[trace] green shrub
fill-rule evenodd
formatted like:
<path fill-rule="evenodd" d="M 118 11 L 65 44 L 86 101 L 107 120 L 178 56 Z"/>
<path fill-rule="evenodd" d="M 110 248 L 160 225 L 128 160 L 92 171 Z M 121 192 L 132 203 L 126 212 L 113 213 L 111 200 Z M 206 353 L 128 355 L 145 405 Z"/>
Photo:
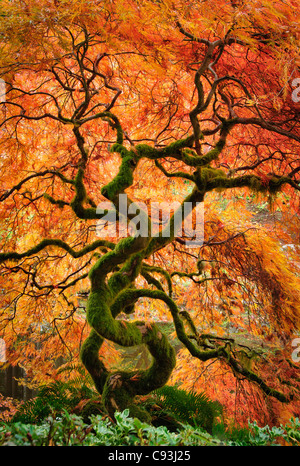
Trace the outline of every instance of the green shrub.
<path fill-rule="evenodd" d="M 116 422 L 112 423 L 109 418 L 98 415 L 92 415 L 88 424 L 79 416 L 64 411 L 61 417 L 56 419 L 51 415 L 39 425 L 25 424 L 19 422 L 6 424 L 0 427 L 0 446 L 81 446 L 176 446 L 194 446 L 247 445 L 254 446 L 279 445 L 280 439 L 284 439 L 290 444 L 300 444 L 300 422 L 298 418 L 292 420 L 285 426 L 271 428 L 268 426 L 260 427 L 255 423 L 249 423 L 248 433 L 238 440 L 226 439 L 222 441 L 199 428 L 194 428 L 189 425 L 182 425 L 180 430 L 176 432 L 171 432 L 164 426 L 156 427 L 129 416 L 129 410 L 121 412 L 116 412 L 115 417 Z"/>
<path fill-rule="evenodd" d="M 212 435 L 218 438 L 223 441 L 228 442 L 230 441 L 232 444 L 241 445 L 249 443 L 249 429 L 245 427 L 241 427 L 237 425 L 230 424 L 229 426 L 223 423 L 225 422 L 220 422 L 215 424 L 213 428 Z"/>
<path fill-rule="evenodd" d="M 86 424 L 80 416 L 63 412 L 62 418 L 55 419 L 51 415 L 39 425 L 25 424 L 20 422 L 12 423 L 0 427 L 0 446 L 75 446 L 79 445 L 90 446 L 146 446 L 209 445 L 218 445 L 222 443 L 217 439 L 213 439 L 209 434 L 198 429 L 194 429 L 190 426 L 182 426 L 181 430 L 177 432 L 171 432 L 164 426 L 155 427 L 149 424 L 142 422 L 136 418 L 130 418 L 128 409 L 123 412 L 114 414 L 116 422 L 112 423 L 108 418 L 104 418 L 98 415 L 91 416 L 89 424 Z"/>
<path fill-rule="evenodd" d="M 275 426 L 271 428 L 268 425 L 263 427 L 259 427 L 255 421 L 252 423 L 249 422 L 249 445 L 261 446 L 278 444 L 280 439 L 284 439 L 288 444 L 295 445 L 300 445 L 300 422 L 298 418 L 292 418 L 285 426 L 281 425 L 278 427 Z"/>
<path fill-rule="evenodd" d="M 39 423 L 51 414 L 54 416 L 58 416 L 65 410 L 72 413 L 79 414 L 83 417 L 85 422 L 89 422 L 89 416 L 93 414 L 99 414 L 103 415 L 107 412 L 101 402 L 101 397 L 92 389 L 85 384 L 81 385 L 72 381 L 66 382 L 56 381 L 50 384 L 40 387 L 36 397 L 26 402 L 20 406 L 13 418 L 13 422 L 19 422 L 27 424 L 32 424 Z M 170 386 L 166 386 L 154 392 L 145 404 L 145 408 L 149 410 L 153 420 L 153 426 L 165 425 L 170 431 L 176 431 L 180 428 L 182 424 L 188 424 L 194 427 L 200 427 L 211 433 L 216 418 L 222 413 L 222 406 L 217 402 L 212 401 L 203 393 L 198 394 L 186 391 Z M 153 409 L 154 405 L 159 409 Z"/>
<path fill-rule="evenodd" d="M 267 425 L 262 427 L 258 426 L 256 422 L 248 422 L 248 428 L 241 428 L 237 427 L 225 428 L 223 424 L 219 424 L 214 428 L 213 435 L 220 439 L 228 445 L 237 446 L 262 446 L 279 445 L 283 443 L 282 440 L 286 441 L 290 445 L 300 445 L 300 422 L 298 418 L 292 418 L 284 427 L 283 425 L 270 427 Z"/>
<path fill-rule="evenodd" d="M 107 416 L 98 394 L 85 383 L 70 382 L 56 382 L 40 388 L 36 397 L 23 404 L 14 416 L 11 422 L 0 427 L 0 445 L 31 445 L 35 446 L 58 445 L 101 445 L 105 446 L 132 445 L 247 445 L 255 446 L 268 445 L 277 445 L 284 440 L 290 445 L 300 445 L 300 422 L 298 418 L 292 418 L 286 426 L 272 427 L 267 426 L 259 427 L 256 422 L 250 423 L 246 429 L 235 426 L 227 427 L 220 419 L 222 415 L 222 406 L 217 402 L 211 400 L 203 393 L 198 394 L 167 385 L 152 393 L 148 398 L 143 400 L 144 406 L 149 412 L 152 418 L 151 424 L 129 417 L 128 410 L 116 414 L 116 423 L 112 422 Z"/>
<path fill-rule="evenodd" d="M 32 424 L 41 422 L 44 419 L 51 414 L 57 416 L 65 410 L 68 411 L 74 411 L 79 404 L 84 400 L 89 401 L 89 404 L 82 405 L 83 410 L 87 410 L 87 417 L 95 412 L 101 412 L 100 406 L 96 402 L 99 397 L 94 391 L 85 385 L 78 387 L 71 382 L 54 381 L 53 383 L 40 387 L 36 397 L 23 403 L 15 414 L 12 420 L 14 422 L 19 422 L 27 424 Z M 95 401 L 95 411 L 92 410 L 92 401 Z"/>
<path fill-rule="evenodd" d="M 223 409 L 219 402 L 210 400 L 205 393 L 200 393 L 188 392 L 173 386 L 165 386 L 154 392 L 154 399 L 159 408 L 155 413 L 156 415 L 156 423 L 168 421 L 168 427 L 177 429 L 181 423 L 190 425 L 194 427 L 200 427 L 206 431 L 211 433 L 217 418 L 222 415 Z"/>
<path fill-rule="evenodd" d="M 293 445 L 300 446 L 300 422 L 299 418 L 291 418 L 291 419 L 285 427 L 285 437 L 284 435 L 285 440 Z"/>
<path fill-rule="evenodd" d="M 65 411 L 60 419 L 55 419 L 51 416 L 50 416 L 40 424 L 25 424 L 21 422 L 10 423 L 0 428 L 0 446 L 62 446 L 83 445 L 87 440 L 89 433 L 88 427 L 84 422 L 82 418 L 76 415 L 71 415 Z"/>

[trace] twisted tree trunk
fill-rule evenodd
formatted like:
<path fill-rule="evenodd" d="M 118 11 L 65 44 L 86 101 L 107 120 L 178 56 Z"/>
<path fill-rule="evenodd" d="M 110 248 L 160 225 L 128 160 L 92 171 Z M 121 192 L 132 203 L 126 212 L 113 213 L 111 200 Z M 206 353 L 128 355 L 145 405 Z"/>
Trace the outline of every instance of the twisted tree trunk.
<path fill-rule="evenodd" d="M 82 348 L 81 355 L 82 361 L 92 377 L 98 392 L 102 394 L 103 401 L 111 417 L 113 417 L 116 410 L 121 411 L 128 407 L 132 415 L 138 415 L 144 417 L 141 410 L 132 403 L 136 395 L 144 395 L 166 384 L 175 366 L 175 351 L 164 334 L 159 329 L 155 323 L 141 321 L 129 322 L 115 319 L 119 313 L 129 308 L 138 298 L 137 294 L 143 295 L 143 290 L 135 290 L 130 287 L 132 281 L 140 271 L 142 254 L 134 251 L 142 248 L 148 240 L 140 238 L 126 238 L 120 242 L 117 248 L 100 259 L 95 265 L 90 274 L 91 286 L 91 291 L 88 302 L 87 315 L 88 322 L 92 329 Z M 105 338 L 124 347 L 145 344 L 153 358 L 153 362 L 148 369 L 129 372 L 123 371 L 109 373 L 98 357 L 99 350 Z M 124 255 L 129 257 L 120 271 L 114 273 L 106 284 L 106 277 L 114 265 L 124 260 Z"/>

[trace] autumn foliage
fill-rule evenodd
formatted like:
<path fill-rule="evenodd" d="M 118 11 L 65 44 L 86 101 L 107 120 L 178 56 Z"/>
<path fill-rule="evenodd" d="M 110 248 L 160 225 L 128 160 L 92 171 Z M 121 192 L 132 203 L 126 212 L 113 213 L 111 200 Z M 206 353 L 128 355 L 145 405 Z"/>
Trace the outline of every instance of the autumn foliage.
<path fill-rule="evenodd" d="M 270 424 L 299 414 L 299 362 L 292 361 L 292 341 L 298 336 L 300 317 L 299 249 L 300 180 L 299 176 L 300 118 L 293 80 L 299 76 L 299 15 L 297 2 L 250 1 L 130 1 L 26 0 L 19 2 L 2 1 L 0 8 L 1 77 L 5 81 L 6 94 L 0 105 L 1 182 L 0 201 L 1 235 L 1 283 L 0 336 L 5 342 L 8 363 L 25 367 L 28 384 L 42 384 L 57 378 L 57 361 L 62 359 L 67 366 L 82 361 L 110 412 L 134 406 L 135 395 L 144 395 L 169 382 L 205 393 L 224 404 L 226 415 L 244 424 L 250 418 Z M 119 212 L 119 195 L 126 193 L 129 207 L 140 201 L 149 206 L 154 202 L 199 203 L 204 206 L 204 240 L 198 247 L 187 247 L 188 231 L 177 237 L 172 229 L 168 237 L 115 236 L 99 237 L 99 204 L 107 200 Z M 114 343 L 127 348 L 144 344 L 152 356 L 149 368 L 125 370 Z M 161 325 L 172 324 L 172 332 L 166 336 Z M 150 231 L 151 215 L 144 217 Z"/>

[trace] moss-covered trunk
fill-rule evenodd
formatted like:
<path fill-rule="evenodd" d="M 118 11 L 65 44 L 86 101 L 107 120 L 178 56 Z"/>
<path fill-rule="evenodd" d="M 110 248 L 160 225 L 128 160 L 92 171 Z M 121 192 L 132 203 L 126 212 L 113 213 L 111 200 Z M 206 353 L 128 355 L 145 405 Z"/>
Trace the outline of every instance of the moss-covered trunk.
<path fill-rule="evenodd" d="M 146 394 L 166 384 L 175 366 L 175 351 L 166 337 L 153 322 L 116 320 L 121 311 L 128 313 L 133 310 L 133 305 L 138 297 L 134 292 L 133 283 L 141 268 L 141 263 L 143 255 L 140 251 L 145 247 L 148 240 L 141 238 L 131 238 L 122 239 L 114 251 L 107 253 L 98 261 L 90 272 L 91 288 L 87 309 L 87 319 L 91 329 L 90 334 L 82 346 L 81 355 L 82 361 L 94 380 L 95 385 L 102 398 L 109 414 L 113 417 L 116 410 L 121 411 L 126 408 L 130 409 L 132 415 L 143 417 L 142 411 L 133 404 L 134 398 L 138 395 Z M 99 358 L 98 353 L 105 338 L 124 347 L 146 344 L 153 360 L 149 369 L 129 372 L 121 371 L 110 373 Z M 113 272 L 108 280 L 107 274 Z M 120 268 L 116 272 L 112 271 L 116 268 Z M 121 268 L 117 267 L 122 263 Z"/>

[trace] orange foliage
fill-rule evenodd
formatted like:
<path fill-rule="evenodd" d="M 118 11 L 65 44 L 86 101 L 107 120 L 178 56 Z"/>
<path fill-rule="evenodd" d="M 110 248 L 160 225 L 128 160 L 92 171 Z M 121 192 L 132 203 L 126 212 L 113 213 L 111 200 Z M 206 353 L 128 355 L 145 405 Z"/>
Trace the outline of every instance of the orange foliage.
<path fill-rule="evenodd" d="M 289 364 L 286 360 L 287 352 L 281 351 L 274 355 L 267 354 L 263 363 L 254 362 L 255 367 L 270 384 L 279 378 L 278 387 L 282 388 L 286 384 L 284 391 L 288 394 L 292 385 L 293 398 L 289 404 L 282 404 L 278 400 L 264 395 L 258 386 L 251 384 L 248 380 L 233 374 L 224 361 L 215 360 L 204 363 L 193 358 L 184 351 L 180 351 L 177 369 L 172 378 L 171 383 L 181 382 L 181 388 L 198 392 L 205 392 L 211 399 L 219 401 L 224 408 L 223 416 L 227 424 L 235 423 L 246 428 L 249 422 L 255 421 L 261 426 L 267 425 L 272 426 L 284 425 L 293 417 L 299 417 L 300 410 L 298 393 L 299 389 L 298 368 Z M 189 375 L 193 372 L 193 378 Z"/>
<path fill-rule="evenodd" d="M 25 366 L 30 383 L 44 383 L 58 376 L 56 364 L 62 357 L 68 364 L 78 360 L 80 350 L 90 331 L 86 318 L 86 296 L 90 288 L 89 271 L 106 249 L 96 247 L 79 254 L 88 245 L 96 242 L 96 207 L 104 200 L 115 201 L 104 188 L 117 179 L 124 155 L 114 144 L 121 130 L 123 137 L 121 147 L 135 157 L 132 179 L 124 189 L 132 201 L 182 202 L 194 195 L 194 201 L 204 202 L 204 243 L 197 248 L 186 248 L 183 236 L 153 248 L 150 255 L 143 255 L 144 263 L 154 267 L 152 285 L 145 274 L 138 273 L 133 286 L 139 289 L 161 289 L 167 294 L 169 276 L 172 281 L 172 297 L 181 313 L 187 335 L 194 344 L 204 334 L 214 335 L 207 343 L 211 349 L 242 335 L 244 347 L 253 336 L 260 339 L 263 350 L 253 366 L 272 388 L 289 395 L 281 379 L 294 379 L 295 374 L 284 358 L 266 356 L 266 349 L 282 351 L 298 335 L 300 319 L 299 247 L 300 180 L 299 153 L 300 134 L 299 103 L 292 98 L 292 82 L 299 68 L 299 23 L 298 4 L 292 0 L 282 2 L 269 0 L 248 2 L 165 0 L 159 2 L 130 0 L 89 2 L 77 0 L 26 0 L 19 2 L 2 0 L 0 10 L 1 47 L 0 72 L 6 86 L 6 99 L 0 103 L 1 186 L 0 193 L 1 276 L 0 337 L 5 340 L 7 361 Z M 180 353 L 172 382 L 184 381 L 183 388 L 203 390 L 223 403 L 227 415 L 244 424 L 248 417 L 264 423 L 275 423 L 299 412 L 296 387 L 292 404 L 283 405 L 234 373 L 223 358 L 201 362 L 185 351 Z M 134 318 L 167 322 L 173 321 L 165 301 L 144 297 L 135 306 Z M 117 350 L 108 342 L 101 349 L 100 357 L 112 368 L 119 362 Z M 75 201 L 79 197 L 78 178 L 81 168 L 84 172 L 85 198 L 79 209 Z M 169 145 L 188 136 L 192 137 L 192 143 L 179 150 Z M 35 250 L 42 239 L 55 239 L 61 242 Z M 188 317 L 192 320 L 196 332 L 193 336 Z M 122 322 L 131 319 L 121 314 Z"/>

